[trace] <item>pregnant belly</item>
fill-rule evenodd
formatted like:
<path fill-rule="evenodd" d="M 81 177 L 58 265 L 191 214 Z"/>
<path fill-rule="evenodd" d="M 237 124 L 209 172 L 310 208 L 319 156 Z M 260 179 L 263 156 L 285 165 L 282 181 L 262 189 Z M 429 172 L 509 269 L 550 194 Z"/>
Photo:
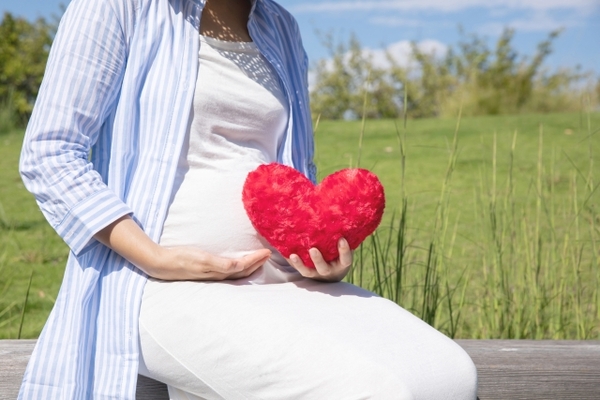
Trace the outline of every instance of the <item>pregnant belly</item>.
<path fill-rule="evenodd" d="M 258 234 L 252 225 L 243 207 L 242 198 L 242 188 L 248 171 L 218 171 L 207 169 L 188 170 L 180 186 L 176 191 L 165 221 L 160 243 L 167 246 L 182 245 L 191 245 L 199 247 L 210 253 L 227 257 L 239 257 L 261 248 L 270 248 L 266 242 Z"/>

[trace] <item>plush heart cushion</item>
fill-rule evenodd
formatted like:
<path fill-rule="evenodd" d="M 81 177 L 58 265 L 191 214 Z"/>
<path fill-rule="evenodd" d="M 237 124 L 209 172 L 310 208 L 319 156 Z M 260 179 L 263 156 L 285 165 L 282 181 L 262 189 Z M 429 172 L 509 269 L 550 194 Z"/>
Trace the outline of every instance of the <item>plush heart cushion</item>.
<path fill-rule="evenodd" d="M 337 244 L 340 238 L 346 238 L 352 250 L 357 248 L 363 240 L 375 230 L 381 221 L 385 205 L 384 190 L 376 175 L 364 169 L 343 169 L 328 176 L 316 186 L 302 174 L 290 167 L 275 163 L 260 166 L 249 174 L 244 184 L 242 196 L 245 209 L 255 229 L 287 259 L 292 254 L 297 254 L 308 267 L 315 267 L 307 251 L 313 247 L 319 249 L 326 261 L 332 261 L 338 258 Z"/>

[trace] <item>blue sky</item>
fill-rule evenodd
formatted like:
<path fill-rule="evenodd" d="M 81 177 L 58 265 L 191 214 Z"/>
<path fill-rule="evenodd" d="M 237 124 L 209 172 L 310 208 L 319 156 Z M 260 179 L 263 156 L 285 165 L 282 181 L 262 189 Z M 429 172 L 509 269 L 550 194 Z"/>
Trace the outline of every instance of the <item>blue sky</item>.
<path fill-rule="evenodd" d="M 375 51 L 388 47 L 402 56 L 402 51 L 406 51 L 408 41 L 414 40 L 441 52 L 446 46 L 456 44 L 459 39 L 458 26 L 462 26 L 465 32 L 478 34 L 489 39 L 492 44 L 505 26 L 516 28 L 514 43 L 521 54 L 532 55 L 536 46 L 552 29 L 563 28 L 563 32 L 554 43 L 554 52 L 548 59 L 547 66 L 552 68 L 581 66 L 583 70 L 591 70 L 600 76 L 600 0 L 323 0 L 280 0 L 279 2 L 295 15 L 299 23 L 307 52 L 311 61 L 326 57 L 327 53 L 316 32 L 332 32 L 339 40 L 345 40 L 354 32 L 364 46 Z M 60 14 L 60 4 L 68 4 L 68 0 L 1 0 L 2 10 L 31 19 L 42 16 L 49 18 L 54 14 Z"/>

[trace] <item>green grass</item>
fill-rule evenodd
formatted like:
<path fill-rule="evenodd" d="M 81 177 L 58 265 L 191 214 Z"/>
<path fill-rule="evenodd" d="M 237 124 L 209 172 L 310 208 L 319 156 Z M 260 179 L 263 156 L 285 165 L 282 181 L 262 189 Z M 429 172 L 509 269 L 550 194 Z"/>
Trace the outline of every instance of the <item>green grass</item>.
<path fill-rule="evenodd" d="M 600 180 L 600 113 L 532 115 L 463 118 L 457 131 L 457 119 L 409 120 L 405 128 L 402 121 L 384 120 L 366 120 L 360 148 L 361 121 L 320 121 L 316 134 L 316 159 L 320 178 L 336 170 L 357 164 L 378 174 L 386 189 L 387 207 L 381 228 L 356 253 L 355 267 L 348 279 L 394 300 L 451 336 L 481 338 L 600 338 L 600 189 L 596 189 Z M 31 272 L 33 276 L 22 328 L 22 337 L 35 337 L 39 332 L 57 294 L 68 250 L 43 219 L 32 197 L 25 190 L 16 171 L 22 131 L 0 136 L 0 338 L 17 338 Z"/>
<path fill-rule="evenodd" d="M 18 159 L 24 134 L 20 131 L 0 135 L 0 338 L 18 338 L 20 330 L 23 338 L 37 337 L 52 307 L 60 285 L 68 252 L 68 248 L 45 221 L 32 196 L 24 187 L 18 173 Z M 31 275 L 31 287 L 27 301 L 26 313 L 22 315 Z"/>
<path fill-rule="evenodd" d="M 598 152 L 600 142 L 600 115 L 554 114 L 470 118 L 461 120 L 455 137 L 456 120 L 409 120 L 406 128 L 394 121 L 366 121 L 360 165 L 377 172 L 385 186 L 388 203 L 386 218 L 374 238 L 366 242 L 358 253 L 359 266 L 348 279 L 396 301 L 439 329 L 455 337 L 502 338 L 569 338 L 573 339 L 598 338 L 600 334 L 599 274 L 600 252 L 600 202 Z M 342 167 L 356 164 L 362 122 L 321 122 L 317 132 L 318 160 L 323 175 Z"/>

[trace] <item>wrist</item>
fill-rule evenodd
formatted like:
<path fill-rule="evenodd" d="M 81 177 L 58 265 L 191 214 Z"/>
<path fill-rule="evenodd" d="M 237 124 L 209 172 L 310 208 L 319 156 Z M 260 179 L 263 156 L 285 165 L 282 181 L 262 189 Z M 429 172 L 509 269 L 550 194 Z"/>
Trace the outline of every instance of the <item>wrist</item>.
<path fill-rule="evenodd" d="M 162 279 L 168 267 L 173 266 L 173 250 L 152 242 L 150 251 L 146 255 L 143 266 L 140 268 L 148 275 L 152 277 Z"/>

